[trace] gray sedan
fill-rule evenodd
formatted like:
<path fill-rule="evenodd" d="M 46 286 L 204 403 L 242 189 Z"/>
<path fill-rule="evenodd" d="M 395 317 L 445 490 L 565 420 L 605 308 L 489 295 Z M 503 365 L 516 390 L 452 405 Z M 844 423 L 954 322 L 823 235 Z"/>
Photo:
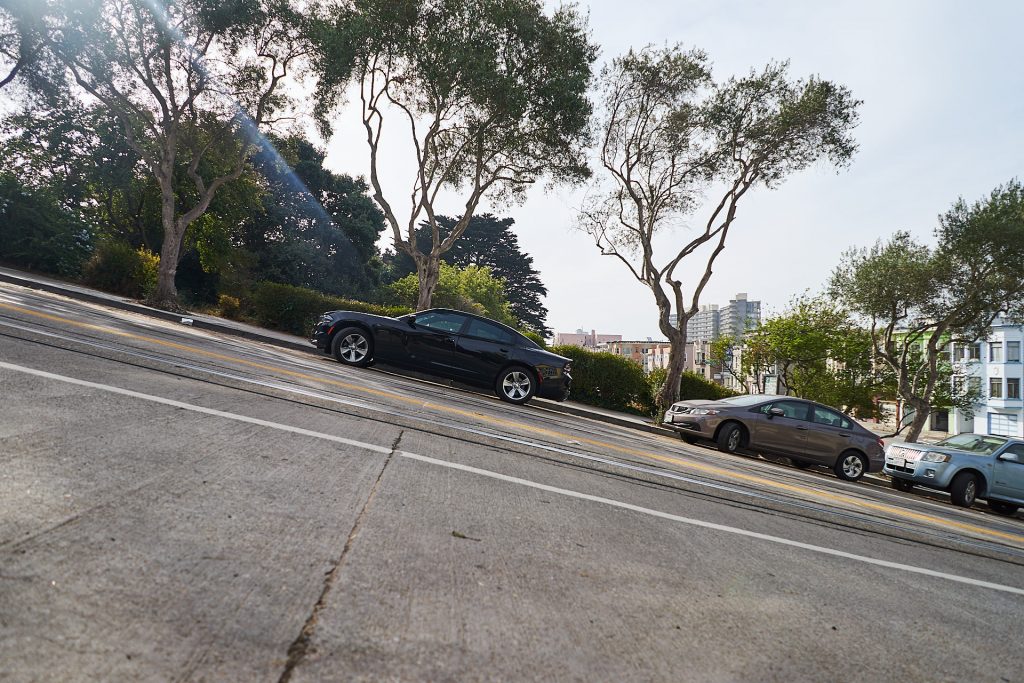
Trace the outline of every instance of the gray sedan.
<path fill-rule="evenodd" d="M 884 463 L 884 444 L 876 435 L 859 425 L 851 418 L 827 406 L 811 401 L 790 397 L 758 395 L 743 395 L 716 401 L 690 400 L 675 403 L 665 415 L 662 425 L 680 433 L 683 439 L 691 443 L 701 439 L 714 441 L 720 450 L 731 453 L 744 449 L 788 457 L 797 467 L 820 465 L 828 466 L 841 480 L 856 481 L 867 472 L 880 472 Z"/>
<path fill-rule="evenodd" d="M 892 486 L 901 491 L 908 491 L 917 485 L 949 492 L 953 504 L 970 508 L 978 498 L 986 499 L 990 508 L 1001 514 L 1014 514 L 1024 502 L 1024 440 L 991 435 L 961 434 L 946 439 L 934 445 L 915 443 L 891 445 L 886 453 L 884 472 L 892 477 Z"/>

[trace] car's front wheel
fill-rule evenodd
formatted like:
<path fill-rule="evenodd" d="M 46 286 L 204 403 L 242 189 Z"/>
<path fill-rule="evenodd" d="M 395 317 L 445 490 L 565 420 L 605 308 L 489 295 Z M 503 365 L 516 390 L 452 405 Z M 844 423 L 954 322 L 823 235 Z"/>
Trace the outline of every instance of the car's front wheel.
<path fill-rule="evenodd" d="M 862 478 L 867 468 L 867 462 L 863 456 L 853 451 L 847 451 L 841 454 L 834 467 L 835 474 L 841 479 L 848 481 L 856 481 Z"/>
<path fill-rule="evenodd" d="M 338 361 L 344 364 L 357 367 L 365 367 L 371 362 L 373 351 L 373 341 L 369 334 L 361 328 L 355 327 L 346 327 L 335 334 L 332 344 L 332 353 Z"/>
<path fill-rule="evenodd" d="M 532 373 L 523 366 L 511 366 L 500 373 L 496 381 L 496 392 L 502 400 L 515 404 L 524 404 L 532 398 L 536 390 L 536 384 Z"/>
<path fill-rule="evenodd" d="M 953 504 L 958 506 L 967 508 L 972 507 L 977 498 L 978 492 L 978 480 L 976 476 L 969 472 L 961 472 L 954 477 L 950 487 L 950 493 Z"/>

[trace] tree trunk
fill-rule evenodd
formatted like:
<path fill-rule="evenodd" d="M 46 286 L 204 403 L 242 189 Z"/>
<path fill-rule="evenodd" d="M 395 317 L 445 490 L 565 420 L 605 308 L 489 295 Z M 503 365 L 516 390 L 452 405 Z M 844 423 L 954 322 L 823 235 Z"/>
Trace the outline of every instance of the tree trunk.
<path fill-rule="evenodd" d="M 178 300 L 175 279 L 185 228 L 176 217 L 176 210 L 173 189 L 163 191 L 161 212 L 164 237 L 161 251 L 156 290 L 150 296 L 147 302 L 158 308 L 175 311 L 181 310 Z"/>
<path fill-rule="evenodd" d="M 676 335 L 669 338 L 670 346 L 669 362 L 665 382 L 659 390 L 655 398 L 659 411 L 663 413 L 675 402 L 679 399 L 680 380 L 685 367 L 685 335 Z"/>
<path fill-rule="evenodd" d="M 440 270 L 440 257 L 432 254 L 415 257 L 417 269 L 419 288 L 416 310 L 421 311 L 431 308 L 432 298 L 439 280 Z"/>
<path fill-rule="evenodd" d="M 930 403 L 927 401 L 918 401 L 916 400 L 909 404 L 915 409 L 915 413 L 905 438 L 906 442 L 916 443 L 926 424 L 930 416 Z"/>

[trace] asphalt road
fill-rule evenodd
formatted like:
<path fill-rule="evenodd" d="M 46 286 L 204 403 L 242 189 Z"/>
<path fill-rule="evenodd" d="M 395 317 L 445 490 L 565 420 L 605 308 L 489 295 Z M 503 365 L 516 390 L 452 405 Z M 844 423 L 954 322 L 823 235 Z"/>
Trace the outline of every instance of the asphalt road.
<path fill-rule="evenodd" d="M 1024 519 L 954 508 L 940 495 L 910 495 L 750 457 L 729 456 L 678 441 L 413 379 L 382 370 L 345 368 L 325 357 L 272 347 L 0 284 L 0 681 L 156 680 L 257 681 L 373 680 L 800 681 L 1024 681 L 1024 658 L 1018 641 L 1024 605 Z"/>

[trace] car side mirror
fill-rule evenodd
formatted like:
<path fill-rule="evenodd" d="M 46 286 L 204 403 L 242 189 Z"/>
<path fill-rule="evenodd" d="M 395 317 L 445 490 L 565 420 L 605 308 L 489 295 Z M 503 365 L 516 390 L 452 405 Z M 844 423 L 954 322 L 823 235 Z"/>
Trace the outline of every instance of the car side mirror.
<path fill-rule="evenodd" d="M 408 315 L 406 318 L 406 322 L 409 327 L 415 327 L 415 323 L 416 317 L 415 315 Z"/>
<path fill-rule="evenodd" d="M 780 417 L 785 415 L 785 411 L 780 408 L 771 408 L 768 413 L 768 418 L 776 417 Z"/>
<path fill-rule="evenodd" d="M 1000 454 L 999 459 L 1004 461 L 1017 463 L 1021 462 L 1018 454 L 1011 452 Z"/>

